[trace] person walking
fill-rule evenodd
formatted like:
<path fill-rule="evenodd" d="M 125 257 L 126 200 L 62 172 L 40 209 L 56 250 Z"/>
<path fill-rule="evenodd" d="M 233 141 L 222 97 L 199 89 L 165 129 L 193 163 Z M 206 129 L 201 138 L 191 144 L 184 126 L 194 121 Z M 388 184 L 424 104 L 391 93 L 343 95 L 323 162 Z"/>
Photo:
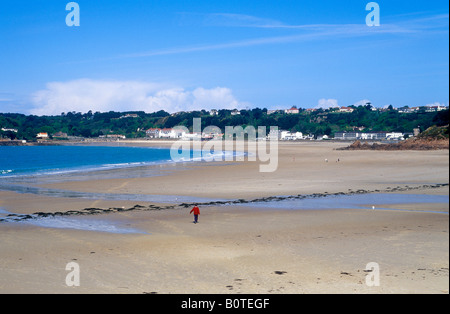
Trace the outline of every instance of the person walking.
<path fill-rule="evenodd" d="M 190 212 L 190 214 L 194 213 L 194 222 L 195 224 L 198 223 L 198 216 L 200 215 L 200 211 L 198 205 L 197 207 L 197 203 L 192 209 Z"/>

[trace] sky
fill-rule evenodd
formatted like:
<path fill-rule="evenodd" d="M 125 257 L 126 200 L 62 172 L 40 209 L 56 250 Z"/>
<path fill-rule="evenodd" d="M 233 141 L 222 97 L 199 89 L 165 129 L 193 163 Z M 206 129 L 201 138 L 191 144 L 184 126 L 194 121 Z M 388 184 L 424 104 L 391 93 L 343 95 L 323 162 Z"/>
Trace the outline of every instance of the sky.
<path fill-rule="evenodd" d="M 423 106 L 449 103 L 449 4 L 447 0 L 419 1 L 377 0 L 379 10 L 366 7 L 370 1 L 352 0 L 341 1 L 331 0 L 193 0 L 189 1 L 161 0 L 77 0 L 79 11 L 67 6 L 71 0 L 0 0 L 0 111 L 39 115 L 58 115 L 64 112 L 144 111 L 149 113 L 161 110 L 172 112 L 196 110 L 261 108 L 286 109 L 294 106 L 305 108 L 358 105 L 370 102 L 377 107 Z M 379 15 L 379 26 L 369 26 L 366 22 L 368 15 Z M 68 26 L 76 21 L 79 16 L 79 26 Z"/>

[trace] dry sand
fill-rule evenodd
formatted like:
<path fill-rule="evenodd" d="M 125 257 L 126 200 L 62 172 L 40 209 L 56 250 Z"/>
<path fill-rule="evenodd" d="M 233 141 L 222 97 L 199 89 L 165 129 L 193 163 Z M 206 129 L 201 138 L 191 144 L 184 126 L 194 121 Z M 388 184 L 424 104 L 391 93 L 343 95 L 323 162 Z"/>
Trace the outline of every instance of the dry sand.
<path fill-rule="evenodd" d="M 125 225 L 142 230 L 146 234 L 122 234 L 66 229 L 47 228 L 15 223 L 0 223 L 0 293 L 303 293 L 449 293 L 449 240 L 448 203 L 442 204 L 414 204 L 386 205 L 405 211 L 358 209 L 321 210 L 285 210 L 227 206 L 201 208 L 200 224 L 193 224 L 187 208 L 159 211 L 136 211 L 81 218 L 88 221 L 98 219 Z M 215 163 L 162 166 L 169 175 L 157 177 L 80 181 L 45 184 L 46 187 L 93 192 L 174 195 L 234 199 L 251 199 L 264 196 L 343 192 L 362 189 L 371 190 L 449 182 L 449 151 L 404 151 L 400 152 L 370 151 L 335 151 L 342 143 L 280 143 L 279 167 L 275 173 L 260 173 L 256 162 Z M 0 206 L 14 213 L 52 212 L 95 207 L 132 207 L 135 202 L 54 198 L 0 191 Z M 80 265 L 80 287 L 66 286 L 66 264 L 73 261 Z M 374 261 L 380 266 L 380 287 L 367 287 L 365 266 Z M 405 193 L 448 195 L 448 187 L 409 191 Z"/>

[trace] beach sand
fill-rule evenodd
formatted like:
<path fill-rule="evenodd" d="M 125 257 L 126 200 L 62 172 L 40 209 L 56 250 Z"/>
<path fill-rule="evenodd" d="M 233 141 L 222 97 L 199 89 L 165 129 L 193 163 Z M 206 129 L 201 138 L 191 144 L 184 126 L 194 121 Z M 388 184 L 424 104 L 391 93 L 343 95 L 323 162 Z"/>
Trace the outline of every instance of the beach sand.
<path fill-rule="evenodd" d="M 381 206 L 403 210 L 343 209 L 333 210 L 284 210 L 233 205 L 201 207 L 200 224 L 193 224 L 188 207 L 166 210 L 136 211 L 81 217 L 88 222 L 96 219 L 131 227 L 146 232 L 121 234 L 81 230 L 47 228 L 21 223 L 0 223 L 0 293 L 268 293 L 449 293 L 449 238 L 448 203 L 430 204 L 417 203 Z M 168 175 L 144 178 L 97 179 L 40 184 L 44 187 L 86 192 L 177 195 L 220 199 L 251 199 L 270 196 L 344 192 L 362 190 L 383 190 L 399 187 L 416 187 L 449 182 L 449 151 L 335 151 L 345 143 L 280 143 L 278 170 L 273 173 L 259 173 L 259 163 L 249 161 L 163 165 L 160 170 Z M 23 214 L 75 210 L 86 208 L 133 207 L 137 202 L 60 198 L 0 191 L 0 206 L 10 212 Z M 70 261 L 80 265 L 80 287 L 67 287 L 65 279 L 69 272 L 65 268 Z M 371 262 L 378 263 L 380 270 L 380 286 L 366 286 L 366 277 L 372 275 L 364 269 Z M 447 186 L 433 189 L 421 188 L 400 193 L 449 195 Z M 161 143 L 140 145 L 170 145 Z"/>

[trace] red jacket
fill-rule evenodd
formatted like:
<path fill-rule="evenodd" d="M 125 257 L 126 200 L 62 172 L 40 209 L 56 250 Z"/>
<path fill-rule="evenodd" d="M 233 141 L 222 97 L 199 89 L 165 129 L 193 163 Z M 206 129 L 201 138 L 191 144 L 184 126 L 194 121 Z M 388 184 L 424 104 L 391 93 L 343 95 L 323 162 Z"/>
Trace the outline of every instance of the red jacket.
<path fill-rule="evenodd" d="M 198 207 L 196 206 L 190 211 L 190 215 L 192 213 L 194 213 L 194 215 L 200 215 L 200 211 Z"/>

